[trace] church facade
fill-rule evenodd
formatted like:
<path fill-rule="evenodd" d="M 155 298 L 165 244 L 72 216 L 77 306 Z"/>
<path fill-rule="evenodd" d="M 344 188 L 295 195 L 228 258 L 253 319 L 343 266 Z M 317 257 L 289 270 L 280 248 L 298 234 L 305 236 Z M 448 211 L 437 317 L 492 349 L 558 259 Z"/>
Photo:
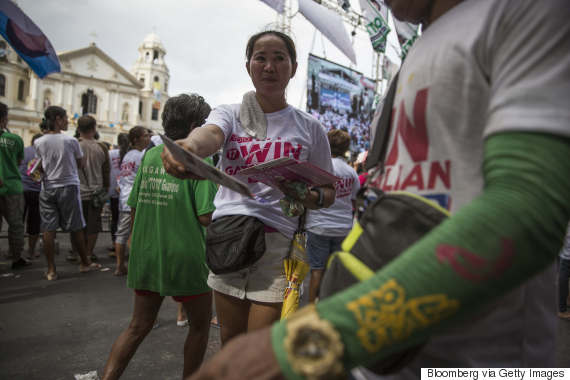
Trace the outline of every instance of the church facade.
<path fill-rule="evenodd" d="M 19 135 L 24 139 L 25 145 L 29 144 L 33 135 L 40 132 L 39 126 L 45 109 L 50 105 L 57 105 L 66 109 L 70 123 L 68 133 L 74 134 L 76 121 L 79 117 L 86 114 L 93 116 L 97 121 L 100 140 L 115 144 L 118 133 L 125 132 L 137 124 L 151 129 L 156 133 L 162 132 L 160 115 L 168 96 L 169 71 L 164 60 L 166 52 L 158 36 L 151 32 L 138 48 L 139 55 L 130 72 L 116 62 L 94 43 L 85 48 L 58 53 L 61 66 L 61 72 L 48 75 L 43 79 L 39 79 L 0 36 L 0 101 L 9 106 L 9 116 L 8 127 L 10 131 Z"/>

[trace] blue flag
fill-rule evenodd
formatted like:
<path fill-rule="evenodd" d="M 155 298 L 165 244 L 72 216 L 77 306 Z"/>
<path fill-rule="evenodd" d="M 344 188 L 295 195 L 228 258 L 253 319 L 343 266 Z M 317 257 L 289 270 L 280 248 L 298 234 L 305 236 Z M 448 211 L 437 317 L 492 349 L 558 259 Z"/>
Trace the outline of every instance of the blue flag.
<path fill-rule="evenodd" d="M 49 40 L 28 16 L 17 6 L 11 0 L 2 0 L 0 3 L 0 33 L 18 54 L 40 78 L 44 78 L 48 74 L 61 71 L 58 57 Z"/>

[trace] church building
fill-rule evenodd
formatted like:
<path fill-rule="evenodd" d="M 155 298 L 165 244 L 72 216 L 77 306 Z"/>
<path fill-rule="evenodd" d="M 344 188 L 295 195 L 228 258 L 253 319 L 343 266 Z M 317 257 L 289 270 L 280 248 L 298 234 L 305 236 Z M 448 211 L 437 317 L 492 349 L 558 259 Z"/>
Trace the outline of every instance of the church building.
<path fill-rule="evenodd" d="M 116 62 L 94 43 L 84 48 L 58 53 L 62 72 L 49 74 L 43 79 L 39 79 L 18 56 L 4 39 L 0 38 L 0 101 L 9 107 L 8 129 L 24 138 L 25 145 L 29 145 L 32 136 L 40 131 L 39 127 L 45 108 L 52 104 L 66 108 L 70 123 L 68 133 L 74 134 L 76 121 L 79 117 L 86 114 L 93 116 L 97 121 L 100 140 L 115 144 L 117 134 L 127 131 L 137 124 L 151 129 L 156 133 L 162 133 L 160 114 L 168 96 L 169 70 L 164 60 L 166 51 L 159 38 L 155 33 L 150 33 L 138 48 L 139 55 L 130 72 Z"/>

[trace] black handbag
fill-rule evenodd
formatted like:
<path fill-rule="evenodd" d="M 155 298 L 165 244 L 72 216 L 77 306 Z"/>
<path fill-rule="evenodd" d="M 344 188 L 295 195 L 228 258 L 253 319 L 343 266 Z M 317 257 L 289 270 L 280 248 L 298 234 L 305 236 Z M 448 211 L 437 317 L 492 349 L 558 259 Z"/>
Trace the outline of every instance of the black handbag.
<path fill-rule="evenodd" d="M 214 274 L 221 274 L 234 272 L 249 267 L 260 259 L 263 255 L 266 249 L 265 240 L 265 226 L 260 220 L 254 217 L 245 215 L 232 215 L 220 217 L 216 219 L 207 227 L 206 238 L 206 261 L 209 268 Z"/>

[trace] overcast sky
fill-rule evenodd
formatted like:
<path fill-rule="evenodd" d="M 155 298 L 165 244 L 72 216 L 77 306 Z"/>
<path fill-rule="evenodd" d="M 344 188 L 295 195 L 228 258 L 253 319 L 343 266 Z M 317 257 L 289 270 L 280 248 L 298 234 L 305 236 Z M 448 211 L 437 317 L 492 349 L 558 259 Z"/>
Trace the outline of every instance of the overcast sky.
<path fill-rule="evenodd" d="M 173 96 L 183 92 L 198 92 L 213 106 L 226 103 L 240 103 L 243 94 L 253 88 L 245 68 L 245 47 L 248 37 L 276 22 L 276 12 L 258 0 L 17 0 L 15 1 L 49 38 L 57 52 L 83 48 L 94 42 L 106 53 L 129 72 L 138 57 L 138 48 L 146 35 L 154 31 L 160 38 L 167 52 L 165 60 L 170 72 L 169 95 Z M 351 63 L 341 52 L 318 33 L 314 36 L 314 27 L 299 13 L 294 16 L 292 23 L 293 37 L 297 45 L 299 67 L 296 75 L 290 83 L 288 90 L 288 102 L 303 109 L 308 54 L 312 53 L 347 66 Z M 358 63 L 354 68 L 372 78 L 372 50 L 367 34 L 361 29 L 353 39 Z M 358 1 L 352 0 L 353 5 L 358 9 Z M 297 10 L 297 2 L 292 6 Z"/>

